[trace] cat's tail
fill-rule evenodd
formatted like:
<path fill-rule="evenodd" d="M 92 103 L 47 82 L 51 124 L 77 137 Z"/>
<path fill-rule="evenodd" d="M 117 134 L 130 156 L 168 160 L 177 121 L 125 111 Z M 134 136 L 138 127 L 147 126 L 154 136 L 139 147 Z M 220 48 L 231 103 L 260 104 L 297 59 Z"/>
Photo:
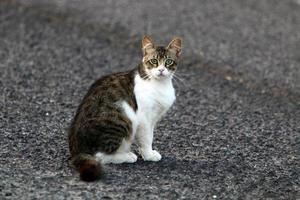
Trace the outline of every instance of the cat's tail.
<path fill-rule="evenodd" d="M 80 174 L 81 181 L 82 180 L 87 182 L 91 182 L 100 179 L 103 174 L 103 169 L 102 164 L 95 159 L 95 157 L 89 154 L 85 154 L 81 153 L 77 155 L 75 155 L 72 159 L 72 163 Z"/>

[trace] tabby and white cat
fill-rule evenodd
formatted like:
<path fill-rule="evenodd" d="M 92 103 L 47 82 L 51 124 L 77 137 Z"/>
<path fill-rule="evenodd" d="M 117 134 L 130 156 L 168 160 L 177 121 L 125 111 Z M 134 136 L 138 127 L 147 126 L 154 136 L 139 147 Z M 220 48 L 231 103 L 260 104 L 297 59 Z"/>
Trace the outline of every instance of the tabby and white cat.
<path fill-rule="evenodd" d="M 130 71 L 117 73 L 102 77 L 93 84 L 83 99 L 72 122 L 69 133 L 69 146 L 73 165 L 80 173 L 81 179 L 85 181 L 93 181 L 101 177 L 103 173 L 102 164 L 109 163 L 133 163 L 137 161 L 137 156 L 129 150 L 132 143 L 135 139 L 139 147 L 139 151 L 143 159 L 147 161 L 159 161 L 161 157 L 160 153 L 152 148 L 153 138 L 153 133 L 155 125 L 171 106 L 175 100 L 175 92 L 172 83 L 172 77 L 174 76 L 181 51 L 181 38 L 174 38 L 168 46 L 155 46 L 150 37 L 145 36 L 142 41 L 143 59 L 136 69 Z"/>

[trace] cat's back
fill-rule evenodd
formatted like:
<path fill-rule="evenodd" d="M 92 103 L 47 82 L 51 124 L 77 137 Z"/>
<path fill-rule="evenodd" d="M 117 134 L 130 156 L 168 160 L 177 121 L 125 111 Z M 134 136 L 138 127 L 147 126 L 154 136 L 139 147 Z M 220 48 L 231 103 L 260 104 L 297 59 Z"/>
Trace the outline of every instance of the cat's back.
<path fill-rule="evenodd" d="M 104 76 L 100 78 L 95 82 L 92 84 L 84 98 L 84 100 L 88 98 L 101 97 L 105 100 L 112 101 L 113 101 L 117 98 L 127 97 L 133 89 L 134 85 L 135 70 L 131 70 L 131 71 L 120 72 Z M 129 93 L 123 93 L 125 89 Z M 112 98 L 107 98 L 110 97 Z"/>
<path fill-rule="evenodd" d="M 106 118 L 109 116 L 116 116 L 120 114 L 120 109 L 117 105 L 117 101 L 118 102 L 126 101 L 135 111 L 137 107 L 136 101 L 134 93 L 134 85 L 135 69 L 130 71 L 121 72 L 108 75 L 102 77 L 92 84 L 87 93 L 84 97 L 78 109 L 75 117 L 73 121 L 72 126 L 82 124 L 86 121 L 93 119 L 97 119 Z"/>

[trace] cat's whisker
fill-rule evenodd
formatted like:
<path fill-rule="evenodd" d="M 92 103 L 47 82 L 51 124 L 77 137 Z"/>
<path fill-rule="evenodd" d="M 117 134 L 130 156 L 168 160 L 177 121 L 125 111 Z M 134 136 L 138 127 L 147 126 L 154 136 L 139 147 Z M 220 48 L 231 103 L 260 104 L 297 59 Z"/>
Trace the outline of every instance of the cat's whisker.
<path fill-rule="evenodd" d="M 150 76 L 151 75 L 147 74 L 143 77 L 146 79 L 150 78 Z"/>
<path fill-rule="evenodd" d="M 146 74 L 146 79 L 152 79 L 153 78 L 151 74 Z"/>
<path fill-rule="evenodd" d="M 180 79 L 177 75 L 173 74 L 174 80 L 176 80 L 182 82 L 185 86 L 185 82 L 184 79 L 183 81 L 181 77 Z"/>
<path fill-rule="evenodd" d="M 181 79 L 185 79 L 179 76 L 181 75 L 178 74 L 174 74 L 172 75 L 181 80 Z"/>
<path fill-rule="evenodd" d="M 174 82 L 178 85 L 182 85 L 181 84 L 178 80 L 174 78 L 174 80 L 173 78 Z"/>
<path fill-rule="evenodd" d="M 173 79 L 175 83 L 179 84 L 177 85 L 182 85 L 187 88 L 191 88 L 190 87 L 183 78 L 179 78 L 178 75 L 173 74 L 174 79 Z"/>
<path fill-rule="evenodd" d="M 178 71 L 175 75 L 176 77 L 181 79 L 185 79 L 190 76 L 192 75 L 190 74 L 186 74 L 178 73 Z"/>
<path fill-rule="evenodd" d="M 179 81 L 183 83 L 185 82 L 181 79 L 175 76 L 174 75 L 174 80 Z"/>
<path fill-rule="evenodd" d="M 172 79 L 174 80 L 174 84 L 180 87 L 182 86 L 186 86 L 180 82 L 176 79 Z"/>
<path fill-rule="evenodd" d="M 179 72 L 177 70 L 176 75 L 179 75 L 190 76 L 190 74 Z"/>

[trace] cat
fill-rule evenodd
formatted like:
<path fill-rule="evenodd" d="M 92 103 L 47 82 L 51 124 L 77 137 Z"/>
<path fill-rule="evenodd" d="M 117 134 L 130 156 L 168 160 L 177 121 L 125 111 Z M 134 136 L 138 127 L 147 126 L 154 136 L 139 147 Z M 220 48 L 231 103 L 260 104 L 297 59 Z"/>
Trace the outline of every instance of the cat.
<path fill-rule="evenodd" d="M 142 39 L 142 49 L 143 55 L 142 62 L 133 70 L 113 74 L 102 77 L 92 85 L 83 99 L 70 126 L 68 138 L 72 164 L 79 171 L 81 180 L 86 181 L 94 181 L 100 178 L 103 174 L 102 164 L 111 163 L 133 163 L 137 161 L 137 155 L 130 151 L 130 146 L 135 139 L 139 147 L 139 151 L 144 161 L 158 161 L 162 158 L 159 152 L 152 149 L 153 137 L 153 132 L 156 124 L 167 111 L 175 101 L 175 91 L 172 83 L 172 79 L 175 73 L 181 52 L 182 40 L 176 36 L 167 46 L 156 46 L 148 35 Z"/>

